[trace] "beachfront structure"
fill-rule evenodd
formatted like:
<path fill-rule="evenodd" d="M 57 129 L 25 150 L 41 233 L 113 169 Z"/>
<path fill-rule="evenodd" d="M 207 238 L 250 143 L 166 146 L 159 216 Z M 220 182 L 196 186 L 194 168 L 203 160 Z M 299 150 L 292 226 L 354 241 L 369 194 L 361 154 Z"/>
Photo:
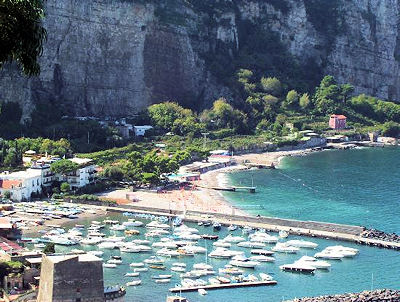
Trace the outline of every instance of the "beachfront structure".
<path fill-rule="evenodd" d="M 91 159 L 83 158 L 71 158 L 69 160 L 79 165 L 79 167 L 77 170 L 66 175 L 56 174 L 56 179 L 62 182 L 67 182 L 72 190 L 74 190 L 85 186 L 94 183 L 96 174 L 96 168 Z"/>
<path fill-rule="evenodd" d="M 344 129 L 346 127 L 346 123 L 347 117 L 343 115 L 332 114 L 330 117 L 329 123 L 329 127 L 336 130 Z"/>
<path fill-rule="evenodd" d="M 135 136 L 144 136 L 146 131 L 147 131 L 153 128 L 152 126 L 148 125 L 145 125 L 141 126 L 134 126 L 134 132 Z"/>
<path fill-rule="evenodd" d="M 19 201 L 30 200 L 34 195 L 38 195 L 42 193 L 43 178 L 42 177 L 42 171 L 37 169 L 31 169 L 31 168 L 24 171 L 20 171 L 11 173 L 7 172 L 0 174 L 0 193 L 3 197 L 8 190 L 11 196 L 10 198 L 15 201 Z"/>
<path fill-rule="evenodd" d="M 103 274 L 102 260 L 95 256 L 88 254 L 82 254 L 80 255 L 69 255 L 49 256 L 43 255 L 42 261 L 38 296 L 36 301 L 45 302 L 49 302 L 53 301 L 62 302 L 73 302 L 77 301 L 86 302 L 101 302 L 105 301 L 104 291 Z"/>

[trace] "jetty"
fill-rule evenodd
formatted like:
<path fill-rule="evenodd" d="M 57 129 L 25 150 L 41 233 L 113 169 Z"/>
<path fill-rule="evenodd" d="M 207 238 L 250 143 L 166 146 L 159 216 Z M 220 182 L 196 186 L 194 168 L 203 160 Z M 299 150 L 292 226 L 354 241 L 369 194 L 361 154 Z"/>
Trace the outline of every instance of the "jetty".
<path fill-rule="evenodd" d="M 219 213 L 203 211 L 177 210 L 140 206 L 131 204 L 127 205 L 103 206 L 93 206 L 105 211 L 122 213 L 127 212 L 148 214 L 171 217 L 171 218 L 184 215 L 184 220 L 188 222 L 208 222 L 211 220 L 219 223 L 225 226 L 234 225 L 242 227 L 248 227 L 264 229 L 273 232 L 285 231 L 292 235 L 296 235 L 320 238 L 353 242 L 359 244 L 389 249 L 400 250 L 400 242 L 383 240 L 378 238 L 370 238 L 362 237 L 367 228 L 361 226 L 340 224 L 312 221 L 307 221 L 260 216 L 240 215 L 233 215 L 234 207 L 231 214 Z"/>
<path fill-rule="evenodd" d="M 169 291 L 173 293 L 181 292 L 185 292 L 196 291 L 200 289 L 211 290 L 224 289 L 231 288 L 248 287 L 269 286 L 276 285 L 278 281 L 272 280 L 270 281 L 266 281 L 246 282 L 234 283 L 218 284 L 206 285 L 202 286 L 188 287 L 180 287 L 170 288 Z"/>

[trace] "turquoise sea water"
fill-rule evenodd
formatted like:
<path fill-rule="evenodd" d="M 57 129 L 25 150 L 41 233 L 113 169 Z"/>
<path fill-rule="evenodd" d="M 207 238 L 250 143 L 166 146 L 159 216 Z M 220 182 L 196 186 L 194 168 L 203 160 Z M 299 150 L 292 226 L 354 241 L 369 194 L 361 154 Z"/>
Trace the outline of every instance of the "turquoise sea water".
<path fill-rule="evenodd" d="M 228 198 L 237 205 L 251 212 L 284 217 L 346 223 L 356 223 L 390 231 L 400 232 L 399 214 L 400 188 L 399 183 L 400 149 L 386 148 L 326 152 L 314 154 L 306 157 L 285 159 L 280 170 L 270 171 L 250 171 L 231 174 L 230 179 L 236 184 L 250 184 L 252 175 L 257 188 L 257 194 L 242 193 L 227 194 Z M 352 292 L 375 288 L 389 288 L 400 289 L 400 252 L 357 245 L 351 243 L 311 238 L 304 238 L 320 244 L 316 250 L 302 249 L 297 255 L 275 254 L 276 262 L 263 264 L 254 271 L 270 273 L 278 282 L 277 286 L 209 291 L 207 296 L 199 296 L 197 292 L 182 294 L 192 302 L 208 301 L 213 302 L 229 301 L 240 302 L 280 301 L 296 297 Z M 311 255 L 327 246 L 337 244 L 358 248 L 361 253 L 353 259 L 345 259 L 341 261 L 331 261 L 332 267 L 329 272 L 317 271 L 313 276 L 279 271 L 279 265 L 292 262 L 304 255 Z M 165 301 L 169 288 L 180 281 L 176 272 L 170 284 L 156 284 L 150 277 L 155 274 L 168 274 L 170 270 L 141 273 L 142 285 L 127 288 L 126 301 Z M 144 260 L 152 254 L 121 254 L 124 264 L 115 269 L 104 269 L 105 285 L 124 284 L 129 280 L 123 275 L 131 270 L 128 263 Z M 185 261 L 190 269 L 193 263 L 206 261 L 204 254 L 178 259 L 167 259 L 166 266 L 170 269 L 172 262 Z M 227 260 L 207 259 L 216 270 L 226 264 Z M 110 255 L 120 255 L 119 250 L 105 250 L 104 259 L 109 259 Z M 198 227 L 201 233 L 212 233 L 213 229 L 187 224 L 192 227 Z M 201 240 L 198 245 L 205 246 L 211 251 L 211 242 Z M 123 221 L 127 218 L 117 214 L 111 218 Z M 218 234 L 223 238 L 228 232 L 223 228 Z M 58 252 L 67 248 L 57 247 Z M 140 228 L 142 234 L 138 237 L 143 237 L 144 229 Z M 84 247 L 84 249 L 95 249 L 95 247 Z M 290 235 L 289 239 L 299 238 Z M 234 234 L 241 235 L 239 230 Z"/>
<path fill-rule="evenodd" d="M 250 185 L 252 178 L 258 192 L 252 196 L 247 193 L 228 193 L 224 195 L 236 205 L 250 212 L 268 216 L 306 220 L 312 220 L 359 225 L 376 228 L 389 232 L 400 233 L 400 148 L 393 147 L 389 148 L 367 148 L 355 150 L 335 151 L 325 151 L 302 157 L 294 157 L 284 158 L 279 169 L 275 170 L 257 170 L 228 174 L 231 183 L 238 185 Z"/>

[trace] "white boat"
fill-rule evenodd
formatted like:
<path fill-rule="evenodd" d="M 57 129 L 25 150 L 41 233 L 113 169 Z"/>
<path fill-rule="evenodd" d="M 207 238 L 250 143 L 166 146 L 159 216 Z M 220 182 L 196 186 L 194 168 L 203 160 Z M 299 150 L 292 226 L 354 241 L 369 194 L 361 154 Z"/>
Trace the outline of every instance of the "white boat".
<path fill-rule="evenodd" d="M 173 266 L 171 269 L 171 271 L 178 272 L 185 272 L 186 270 L 186 268 L 184 267 L 177 266 Z"/>
<path fill-rule="evenodd" d="M 166 241 L 153 242 L 152 247 L 157 248 L 167 248 L 174 249 L 178 247 L 178 246 L 174 241 L 170 240 Z"/>
<path fill-rule="evenodd" d="M 282 265 L 281 264 L 280 269 L 284 271 L 290 271 L 308 273 L 313 273 L 316 269 L 316 268 L 306 263 L 302 262 L 296 262 L 292 264 L 288 264 Z"/>
<path fill-rule="evenodd" d="M 340 253 L 344 255 L 344 257 L 352 257 L 356 256 L 359 252 L 359 250 L 354 248 L 344 247 L 346 246 L 337 245 L 339 246 L 330 246 L 326 248 L 325 247 L 325 251 L 331 251 Z"/>
<path fill-rule="evenodd" d="M 146 228 L 163 229 L 167 230 L 168 229 L 171 227 L 167 224 L 164 224 L 159 222 L 155 220 L 156 221 L 153 221 L 146 225 Z"/>
<path fill-rule="evenodd" d="M 197 241 L 201 239 L 201 236 L 197 234 L 187 233 L 180 233 L 178 236 L 180 239 L 193 241 Z"/>
<path fill-rule="evenodd" d="M 207 291 L 204 289 L 200 288 L 199 290 L 198 288 L 198 292 L 199 294 L 205 296 L 203 295 L 207 295 Z"/>
<path fill-rule="evenodd" d="M 33 247 L 41 249 L 46 247 L 47 246 L 43 243 L 38 243 L 33 245 L 35 246 Z"/>
<path fill-rule="evenodd" d="M 218 285 L 222 283 L 217 279 L 213 277 L 208 279 L 209 284 L 214 285 Z"/>
<path fill-rule="evenodd" d="M 122 264 L 122 260 L 115 259 L 111 259 L 106 262 L 109 264 L 114 264 L 118 265 Z"/>
<path fill-rule="evenodd" d="M 228 242 L 226 242 L 222 240 L 219 240 L 215 242 L 214 241 L 213 246 L 219 247 L 230 248 L 231 246 L 232 245 Z"/>
<path fill-rule="evenodd" d="M 180 262 L 176 262 L 172 263 L 172 266 L 179 267 L 186 267 L 187 266 L 186 263 Z"/>
<path fill-rule="evenodd" d="M 267 256 L 261 255 L 256 255 L 258 256 L 253 256 L 249 257 L 250 260 L 262 262 L 274 262 L 275 260 L 275 258 Z"/>
<path fill-rule="evenodd" d="M 260 242 L 244 241 L 243 242 L 239 242 L 237 245 L 240 247 L 251 248 L 263 248 L 267 246 L 264 243 Z"/>
<path fill-rule="evenodd" d="M 130 277 L 137 277 L 141 274 L 138 272 L 134 272 L 132 273 L 127 273 L 123 276 Z"/>
<path fill-rule="evenodd" d="M 208 256 L 212 258 L 227 259 L 231 258 L 238 255 L 242 255 L 245 253 L 241 251 L 234 251 L 226 249 L 227 248 L 218 247 L 213 251 L 208 254 Z"/>
<path fill-rule="evenodd" d="M 156 279 L 155 282 L 158 283 L 168 283 L 172 280 L 168 278 L 166 279 Z"/>
<path fill-rule="evenodd" d="M 80 241 L 80 244 L 87 245 L 95 245 L 100 243 L 104 240 L 100 237 L 87 237 L 89 238 L 85 238 Z"/>
<path fill-rule="evenodd" d="M 116 264 L 106 263 L 104 263 L 103 266 L 105 268 L 115 268 L 118 266 Z"/>
<path fill-rule="evenodd" d="M 230 231 L 234 231 L 237 230 L 238 227 L 235 225 L 231 225 L 227 228 L 229 232 Z"/>
<path fill-rule="evenodd" d="M 110 236 L 108 237 L 103 239 L 104 241 L 113 242 L 120 242 L 125 240 L 125 237 L 123 236 Z"/>
<path fill-rule="evenodd" d="M 275 236 L 270 235 L 266 233 L 260 232 L 256 232 L 250 235 L 249 236 L 251 242 L 271 243 L 275 243 L 278 242 L 279 239 Z"/>
<path fill-rule="evenodd" d="M 143 222 L 139 221 L 137 221 L 129 219 L 128 221 L 122 223 L 123 226 L 128 227 L 138 227 L 143 226 Z"/>
<path fill-rule="evenodd" d="M 148 258 L 143 261 L 144 263 L 149 264 L 164 264 L 165 262 L 165 260 L 156 256 L 152 256 Z"/>
<path fill-rule="evenodd" d="M 303 240 L 290 240 L 286 242 L 285 241 L 286 245 L 301 248 L 309 248 L 314 249 L 318 247 L 318 244 L 309 241 Z"/>
<path fill-rule="evenodd" d="M 298 252 L 299 250 L 299 248 L 291 246 L 289 246 L 284 243 L 277 243 L 271 250 L 275 252 L 284 253 L 293 254 Z"/>
<path fill-rule="evenodd" d="M 210 265 L 205 263 L 197 263 L 193 265 L 193 269 L 198 270 L 211 270 L 214 268 Z"/>
<path fill-rule="evenodd" d="M 336 251 L 322 250 L 324 251 L 319 252 L 314 255 L 314 257 L 319 258 L 333 260 L 342 260 L 340 259 L 344 258 L 344 254 L 341 253 Z"/>
<path fill-rule="evenodd" d="M 241 275 L 245 272 L 244 271 L 236 267 L 231 267 L 233 266 L 229 265 L 223 268 L 219 268 L 219 272 L 220 274 L 237 275 Z"/>
<path fill-rule="evenodd" d="M 308 256 L 304 256 L 295 262 L 304 262 L 318 269 L 329 269 L 331 266 L 331 264 L 326 261 L 316 259 L 316 258 Z"/>
<path fill-rule="evenodd" d="M 154 279 L 168 279 L 172 278 L 172 275 L 168 274 L 162 274 L 158 275 L 155 275 L 150 278 Z"/>
<path fill-rule="evenodd" d="M 122 231 L 126 230 L 126 226 L 117 224 L 115 224 L 111 226 L 110 229 L 110 230 L 117 231 Z"/>
<path fill-rule="evenodd" d="M 207 251 L 207 249 L 199 246 L 193 245 L 187 245 L 182 247 L 181 246 L 180 250 L 184 250 L 186 252 L 197 254 L 201 253 L 202 254 L 206 253 Z"/>
<path fill-rule="evenodd" d="M 254 268 L 261 263 L 257 261 L 253 261 L 243 256 L 235 256 L 229 263 L 230 265 L 247 268 Z"/>
<path fill-rule="evenodd" d="M 159 256 L 173 257 L 177 257 L 181 255 L 179 252 L 173 250 L 169 250 L 169 249 L 164 248 L 160 250 L 155 253 Z"/>
<path fill-rule="evenodd" d="M 199 232 L 200 231 L 195 228 L 191 228 L 187 226 L 182 224 L 181 226 L 175 228 L 174 230 L 174 234 L 183 233 L 187 233 L 198 234 Z"/>
<path fill-rule="evenodd" d="M 121 252 L 128 253 L 139 253 L 143 250 L 138 246 L 130 246 L 126 247 L 121 247 L 120 250 Z"/>
<path fill-rule="evenodd" d="M 113 249 L 117 248 L 117 246 L 115 242 L 100 242 L 102 243 L 98 244 L 98 248 L 105 249 Z"/>
<path fill-rule="evenodd" d="M 126 286 L 135 286 L 140 285 L 142 281 L 140 280 L 134 280 L 132 281 L 128 282 L 127 281 Z"/>
<path fill-rule="evenodd" d="M 133 243 L 141 245 L 149 245 L 151 242 L 148 240 L 138 239 L 136 239 L 132 241 Z"/>
<path fill-rule="evenodd" d="M 135 267 L 136 268 L 140 267 L 144 267 L 144 263 L 142 262 L 132 262 L 134 263 L 130 263 L 130 267 Z"/>
<path fill-rule="evenodd" d="M 283 230 L 279 231 L 279 237 L 282 238 L 287 238 L 289 235 L 290 234 L 286 231 Z"/>
<path fill-rule="evenodd" d="M 150 252 L 152 250 L 151 247 L 144 245 L 138 245 L 139 249 L 140 247 L 141 252 Z"/>
<path fill-rule="evenodd" d="M 244 238 L 240 236 L 233 236 L 229 234 L 229 235 L 224 238 L 223 241 L 226 242 L 232 243 L 236 243 L 240 242 L 245 241 L 245 238 Z"/>
<path fill-rule="evenodd" d="M 263 281 L 272 281 L 273 279 L 273 277 L 268 274 L 263 273 L 259 273 L 260 279 Z"/>
<path fill-rule="evenodd" d="M 135 269 L 134 267 L 134 272 L 145 272 L 149 270 L 147 267 L 136 267 Z"/>

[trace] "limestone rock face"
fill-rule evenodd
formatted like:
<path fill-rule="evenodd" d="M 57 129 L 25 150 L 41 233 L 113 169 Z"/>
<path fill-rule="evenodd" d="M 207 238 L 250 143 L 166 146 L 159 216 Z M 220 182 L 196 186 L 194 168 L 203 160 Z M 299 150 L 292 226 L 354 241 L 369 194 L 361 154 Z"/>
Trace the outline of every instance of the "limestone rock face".
<path fill-rule="evenodd" d="M 48 36 L 41 62 L 41 76 L 28 78 L 22 75 L 14 65 L 8 66 L 0 73 L 0 101 L 18 101 L 22 106 L 26 119 L 38 101 L 60 104 L 66 114 L 78 116 L 129 116 L 155 102 L 177 101 L 187 107 L 202 109 L 208 106 L 220 96 L 235 100 L 235 92 L 212 74 L 212 68 L 205 57 L 223 44 L 227 56 L 233 58 L 241 47 L 239 21 L 251 21 L 278 34 L 281 41 L 292 55 L 300 62 L 312 60 L 320 66 L 323 74 L 332 74 L 340 82 L 349 82 L 355 86 L 357 93 L 365 93 L 392 100 L 400 99 L 399 64 L 400 60 L 399 11 L 399 0 L 374 1 L 370 0 L 331 0 L 339 3 L 343 30 L 327 42 L 327 36 L 311 21 L 304 0 L 281 0 L 287 4 L 286 10 L 279 9 L 271 0 L 203 1 L 223 6 L 216 15 L 181 0 L 46 0 L 47 14 L 44 22 L 48 32 Z"/>

